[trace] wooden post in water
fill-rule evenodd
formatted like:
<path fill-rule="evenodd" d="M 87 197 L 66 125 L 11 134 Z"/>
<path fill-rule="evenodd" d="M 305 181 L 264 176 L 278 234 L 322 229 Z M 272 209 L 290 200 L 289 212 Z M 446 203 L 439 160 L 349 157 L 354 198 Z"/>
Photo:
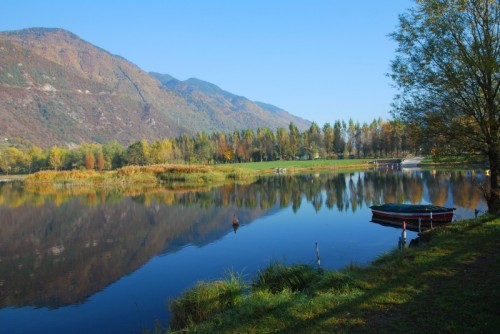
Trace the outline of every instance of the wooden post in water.
<path fill-rule="evenodd" d="M 419 233 L 421 233 L 421 218 L 419 218 L 418 221 L 418 225 Z"/>
<path fill-rule="evenodd" d="M 431 231 L 433 229 L 433 225 L 432 210 L 430 213 L 430 225 Z"/>
<path fill-rule="evenodd" d="M 317 241 L 316 243 L 316 248 L 317 262 L 318 270 L 320 270 L 321 269 L 320 264 L 320 259 L 319 246 Z"/>
<path fill-rule="evenodd" d="M 403 242 L 406 242 L 406 221 L 403 221 L 403 229 L 402 234 Z"/>
<path fill-rule="evenodd" d="M 406 221 L 403 221 L 403 225 L 402 223 L 403 228 L 401 234 L 400 238 L 399 236 L 398 246 L 402 254 L 404 251 L 404 250 L 406 242 Z"/>

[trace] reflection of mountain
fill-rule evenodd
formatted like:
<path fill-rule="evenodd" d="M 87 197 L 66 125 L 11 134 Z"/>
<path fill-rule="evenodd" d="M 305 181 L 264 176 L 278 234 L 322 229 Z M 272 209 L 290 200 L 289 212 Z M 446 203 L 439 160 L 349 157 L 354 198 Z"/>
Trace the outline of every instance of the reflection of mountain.
<path fill-rule="evenodd" d="M 29 305 L 54 307 L 81 302 L 114 281 L 138 268 L 160 251 L 170 252 L 189 244 L 201 245 L 211 242 L 232 231 L 231 217 L 236 212 L 243 223 L 248 223 L 261 215 L 264 211 L 239 208 L 232 205 L 224 207 L 205 207 L 196 204 L 188 206 L 176 204 L 170 206 L 165 204 L 155 203 L 147 207 L 129 198 L 115 204 L 103 204 L 89 207 L 76 198 L 58 207 L 51 203 L 36 208 L 26 205 L 13 209 L 0 208 L 0 260 L 0 307 Z"/>
<path fill-rule="evenodd" d="M 474 209 L 481 201 L 481 194 L 473 185 L 473 181 L 480 181 L 485 177 L 476 173 L 415 171 L 410 173 L 377 170 L 350 174 L 282 175 L 265 177 L 250 185 L 228 185 L 208 191 L 176 192 L 160 188 L 135 189 L 56 188 L 49 187 L 25 188 L 19 183 L 0 184 L 0 307 L 29 305 L 54 307 L 81 302 L 119 278 L 134 271 L 158 253 L 171 253 L 187 245 L 204 246 L 234 231 L 230 222 L 234 213 L 243 227 L 257 218 L 291 206 L 295 212 L 303 205 L 312 205 L 317 212 L 324 206 L 329 209 L 355 212 L 363 207 L 386 202 L 430 202 L 433 198 L 442 202 L 444 193 L 455 202 L 446 205 Z"/>
<path fill-rule="evenodd" d="M 194 227 L 185 233 L 176 236 L 176 239 L 167 244 L 160 254 L 165 254 L 172 253 L 187 245 L 194 245 L 198 247 L 202 247 L 213 242 L 228 233 L 228 231 L 234 231 L 231 221 L 233 214 L 237 214 L 240 221 L 246 224 L 250 223 L 254 220 L 262 216 L 276 213 L 279 209 L 275 208 L 266 211 L 243 209 L 232 206 L 224 209 L 215 207 L 205 210 L 198 210 L 194 215 L 194 221 L 187 221 Z"/>

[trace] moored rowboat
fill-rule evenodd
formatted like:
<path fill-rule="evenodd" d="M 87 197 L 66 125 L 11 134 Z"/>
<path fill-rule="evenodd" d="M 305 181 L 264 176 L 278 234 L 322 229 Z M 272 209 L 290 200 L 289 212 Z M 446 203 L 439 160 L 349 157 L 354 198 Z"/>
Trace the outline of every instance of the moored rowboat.
<path fill-rule="evenodd" d="M 370 206 L 374 217 L 403 220 L 416 220 L 420 219 L 423 221 L 444 222 L 451 222 L 453 218 L 453 212 L 456 208 L 449 208 L 433 205 L 416 205 L 408 204 L 386 203 L 388 204 Z"/>

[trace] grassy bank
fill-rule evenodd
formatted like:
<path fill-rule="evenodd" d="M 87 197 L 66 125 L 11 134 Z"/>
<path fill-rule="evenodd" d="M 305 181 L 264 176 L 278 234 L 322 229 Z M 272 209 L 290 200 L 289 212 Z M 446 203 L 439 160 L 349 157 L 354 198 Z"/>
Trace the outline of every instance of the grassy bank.
<path fill-rule="evenodd" d="M 230 181 L 234 181 L 238 182 L 243 181 L 251 182 L 258 175 L 255 171 L 229 166 L 176 165 L 154 165 L 150 166 L 126 166 L 113 171 L 99 172 L 91 170 L 51 171 L 44 171 L 29 175 L 24 179 L 27 184 L 53 183 L 57 184 L 78 185 L 90 185 L 99 186 L 129 184 L 161 184 L 165 186 L 174 188 L 179 187 L 198 187 L 208 185 L 215 185 Z"/>
<path fill-rule="evenodd" d="M 421 163 L 422 166 L 437 166 L 441 165 L 450 166 L 458 166 L 462 167 L 467 166 L 475 167 L 480 166 L 486 167 L 488 165 L 488 161 L 487 157 L 480 155 L 473 156 L 446 156 L 426 157 Z"/>
<path fill-rule="evenodd" d="M 380 257 L 367 267 L 351 266 L 340 271 L 328 271 L 320 272 L 313 267 L 301 265 L 289 267 L 274 263 L 248 282 L 232 272 L 226 280 L 199 284 L 171 303 L 172 316 L 171 333 L 338 333 L 417 333 L 430 332 L 453 333 L 495 333 L 500 327 L 500 290 L 498 282 L 500 270 L 498 247 L 500 240 L 500 218 L 482 216 L 479 222 L 465 221 L 423 233 L 419 247 L 393 251 Z M 158 328 L 153 332 L 163 332 Z"/>
<path fill-rule="evenodd" d="M 286 169 L 287 173 L 302 172 L 306 171 L 335 170 L 353 168 L 368 167 L 366 160 L 349 159 L 346 160 L 285 161 L 214 165 L 162 165 L 140 166 L 127 166 L 111 171 L 98 172 L 93 170 L 47 171 L 38 172 L 25 177 L 25 182 L 30 184 L 50 183 L 72 185 L 86 185 L 101 186 L 123 184 L 161 184 L 173 188 L 185 187 L 214 186 L 230 181 L 243 182 L 251 182 L 259 175 L 275 173 L 276 168 Z"/>
<path fill-rule="evenodd" d="M 139 184 L 161 184 L 173 188 L 185 187 L 190 188 L 202 186 L 214 186 L 229 181 L 250 182 L 260 175 L 272 174 L 278 169 L 289 174 L 328 171 L 343 171 L 373 167 L 372 160 L 360 159 L 339 159 L 323 160 L 284 160 L 213 165 L 162 165 L 140 166 L 127 166 L 111 171 L 98 172 L 93 170 L 49 171 L 44 171 L 26 176 L 25 181 L 29 183 L 44 183 L 67 184 L 94 185 Z M 431 159 L 425 159 L 423 166 L 434 166 L 438 165 L 455 166 L 463 166 L 463 160 L 444 160 L 439 163 Z"/>

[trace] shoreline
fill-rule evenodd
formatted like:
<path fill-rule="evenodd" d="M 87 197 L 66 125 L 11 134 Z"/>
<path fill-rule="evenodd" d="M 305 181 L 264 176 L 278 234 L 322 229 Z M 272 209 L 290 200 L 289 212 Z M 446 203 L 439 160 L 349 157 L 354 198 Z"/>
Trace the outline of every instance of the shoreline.
<path fill-rule="evenodd" d="M 477 221 L 473 219 L 457 221 L 453 224 L 421 233 L 418 247 L 397 249 L 382 255 L 367 266 L 351 265 L 344 269 L 336 271 L 319 271 L 312 266 L 302 265 L 289 266 L 274 264 L 260 272 L 259 276 L 247 284 L 238 274 L 232 273 L 228 279 L 198 284 L 170 303 L 173 312 L 170 329 L 155 329 L 153 333 L 195 332 L 200 333 L 257 333 L 274 331 L 299 333 L 316 332 L 353 332 L 368 333 L 391 332 L 419 333 L 423 331 L 441 331 L 458 333 L 475 332 L 494 332 L 498 327 L 498 309 L 500 305 L 500 290 L 497 283 L 497 274 L 500 270 L 497 248 L 500 237 L 500 218 L 483 214 Z M 270 273 L 279 275 L 267 276 L 262 284 L 261 275 Z"/>
<path fill-rule="evenodd" d="M 131 185 L 152 185 L 165 186 L 172 189 L 183 188 L 211 187 L 223 184 L 227 182 L 237 182 L 250 183 L 260 176 L 273 175 L 293 175 L 307 173 L 337 172 L 381 168 L 387 168 L 373 163 L 375 159 L 344 159 L 330 160 L 325 159 L 321 160 L 279 160 L 275 161 L 206 165 L 195 165 L 173 164 L 138 166 L 127 166 L 109 171 L 81 170 L 67 170 L 61 171 L 47 170 L 25 175 L 6 175 L 0 176 L 0 182 L 23 181 L 27 184 L 39 185 L 45 184 L 104 187 Z M 457 168 L 458 164 L 449 163 L 423 162 L 416 168 L 442 168 L 446 166 Z M 460 167 L 476 168 L 487 167 L 481 164 L 473 164 L 466 166 L 460 165 Z M 398 164 L 394 170 L 406 168 Z"/>

